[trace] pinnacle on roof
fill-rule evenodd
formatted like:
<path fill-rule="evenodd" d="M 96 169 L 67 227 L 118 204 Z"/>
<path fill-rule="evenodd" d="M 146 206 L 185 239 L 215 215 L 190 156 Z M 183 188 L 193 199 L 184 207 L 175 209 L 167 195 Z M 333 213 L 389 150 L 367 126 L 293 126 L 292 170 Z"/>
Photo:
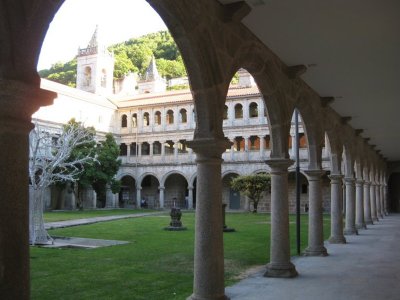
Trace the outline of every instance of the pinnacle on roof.
<path fill-rule="evenodd" d="M 153 55 L 150 63 L 147 69 L 144 77 L 145 81 L 151 81 L 156 80 L 160 78 L 156 64 L 154 55 Z"/>
<path fill-rule="evenodd" d="M 98 46 L 98 33 L 99 27 L 97 24 L 95 30 L 87 47 L 88 48 L 93 48 Z"/>

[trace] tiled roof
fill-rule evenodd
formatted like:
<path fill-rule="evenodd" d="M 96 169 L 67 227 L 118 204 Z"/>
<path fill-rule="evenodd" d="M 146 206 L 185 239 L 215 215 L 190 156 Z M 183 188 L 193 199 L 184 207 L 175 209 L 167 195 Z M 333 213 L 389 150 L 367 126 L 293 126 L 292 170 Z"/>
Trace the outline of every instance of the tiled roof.
<path fill-rule="evenodd" d="M 188 102 L 194 101 L 190 90 L 181 90 L 177 91 L 171 91 L 159 93 L 145 94 L 122 97 L 110 97 L 110 100 L 114 103 L 120 108 L 135 106 L 143 106 L 163 104 L 171 103 Z M 227 99 L 231 98 L 251 96 L 255 96 L 259 95 L 259 91 L 257 86 L 247 88 L 231 87 L 228 92 Z"/>

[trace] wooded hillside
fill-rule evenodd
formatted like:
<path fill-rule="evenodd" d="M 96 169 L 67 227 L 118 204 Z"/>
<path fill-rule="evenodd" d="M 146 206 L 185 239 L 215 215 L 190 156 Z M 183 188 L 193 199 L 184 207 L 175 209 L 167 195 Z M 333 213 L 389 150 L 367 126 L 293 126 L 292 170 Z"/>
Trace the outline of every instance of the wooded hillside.
<path fill-rule="evenodd" d="M 120 43 L 112 45 L 108 49 L 114 53 L 115 61 L 114 78 L 119 79 L 124 77 L 124 75 L 130 72 L 135 72 L 142 76 L 146 70 L 153 55 L 154 55 L 159 73 L 167 79 L 186 76 L 186 72 L 181 55 L 172 37 L 168 31 L 161 31 L 149 34 Z M 57 62 L 49 69 L 39 70 L 40 77 L 64 84 L 72 87 L 76 87 L 76 66 L 77 62 L 76 57 L 72 60 L 65 63 Z"/>

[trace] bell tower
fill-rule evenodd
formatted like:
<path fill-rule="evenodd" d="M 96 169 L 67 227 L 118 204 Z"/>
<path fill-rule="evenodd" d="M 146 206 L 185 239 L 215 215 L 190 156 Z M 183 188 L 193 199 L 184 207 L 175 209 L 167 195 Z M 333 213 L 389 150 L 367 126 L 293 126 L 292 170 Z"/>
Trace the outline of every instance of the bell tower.
<path fill-rule="evenodd" d="M 77 78 L 76 85 L 78 89 L 101 95 L 109 95 L 113 93 L 113 81 L 114 59 L 113 54 L 108 51 L 106 46 L 101 41 L 99 27 L 97 26 L 87 47 L 83 49 L 79 48 L 78 50 L 77 63 Z"/>

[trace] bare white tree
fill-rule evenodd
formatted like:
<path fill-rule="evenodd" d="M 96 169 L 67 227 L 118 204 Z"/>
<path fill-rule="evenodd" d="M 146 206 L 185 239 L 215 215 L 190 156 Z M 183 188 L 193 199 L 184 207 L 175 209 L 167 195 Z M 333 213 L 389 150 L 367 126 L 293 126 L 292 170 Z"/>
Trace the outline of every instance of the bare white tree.
<path fill-rule="evenodd" d="M 54 130 L 50 131 L 48 127 L 41 126 L 37 122 L 34 129 L 30 132 L 30 150 L 29 173 L 31 188 L 29 216 L 30 218 L 29 238 L 31 244 L 46 244 L 52 241 L 45 228 L 43 216 L 44 202 L 44 191 L 51 185 L 57 182 L 73 182 L 77 180 L 78 176 L 83 170 L 84 164 L 96 159 L 90 156 L 71 158 L 72 151 L 77 147 L 81 145 L 87 144 L 93 141 L 93 134 L 86 130 L 82 124 L 76 123 L 72 126 L 67 126 L 61 131 L 57 132 Z"/>

